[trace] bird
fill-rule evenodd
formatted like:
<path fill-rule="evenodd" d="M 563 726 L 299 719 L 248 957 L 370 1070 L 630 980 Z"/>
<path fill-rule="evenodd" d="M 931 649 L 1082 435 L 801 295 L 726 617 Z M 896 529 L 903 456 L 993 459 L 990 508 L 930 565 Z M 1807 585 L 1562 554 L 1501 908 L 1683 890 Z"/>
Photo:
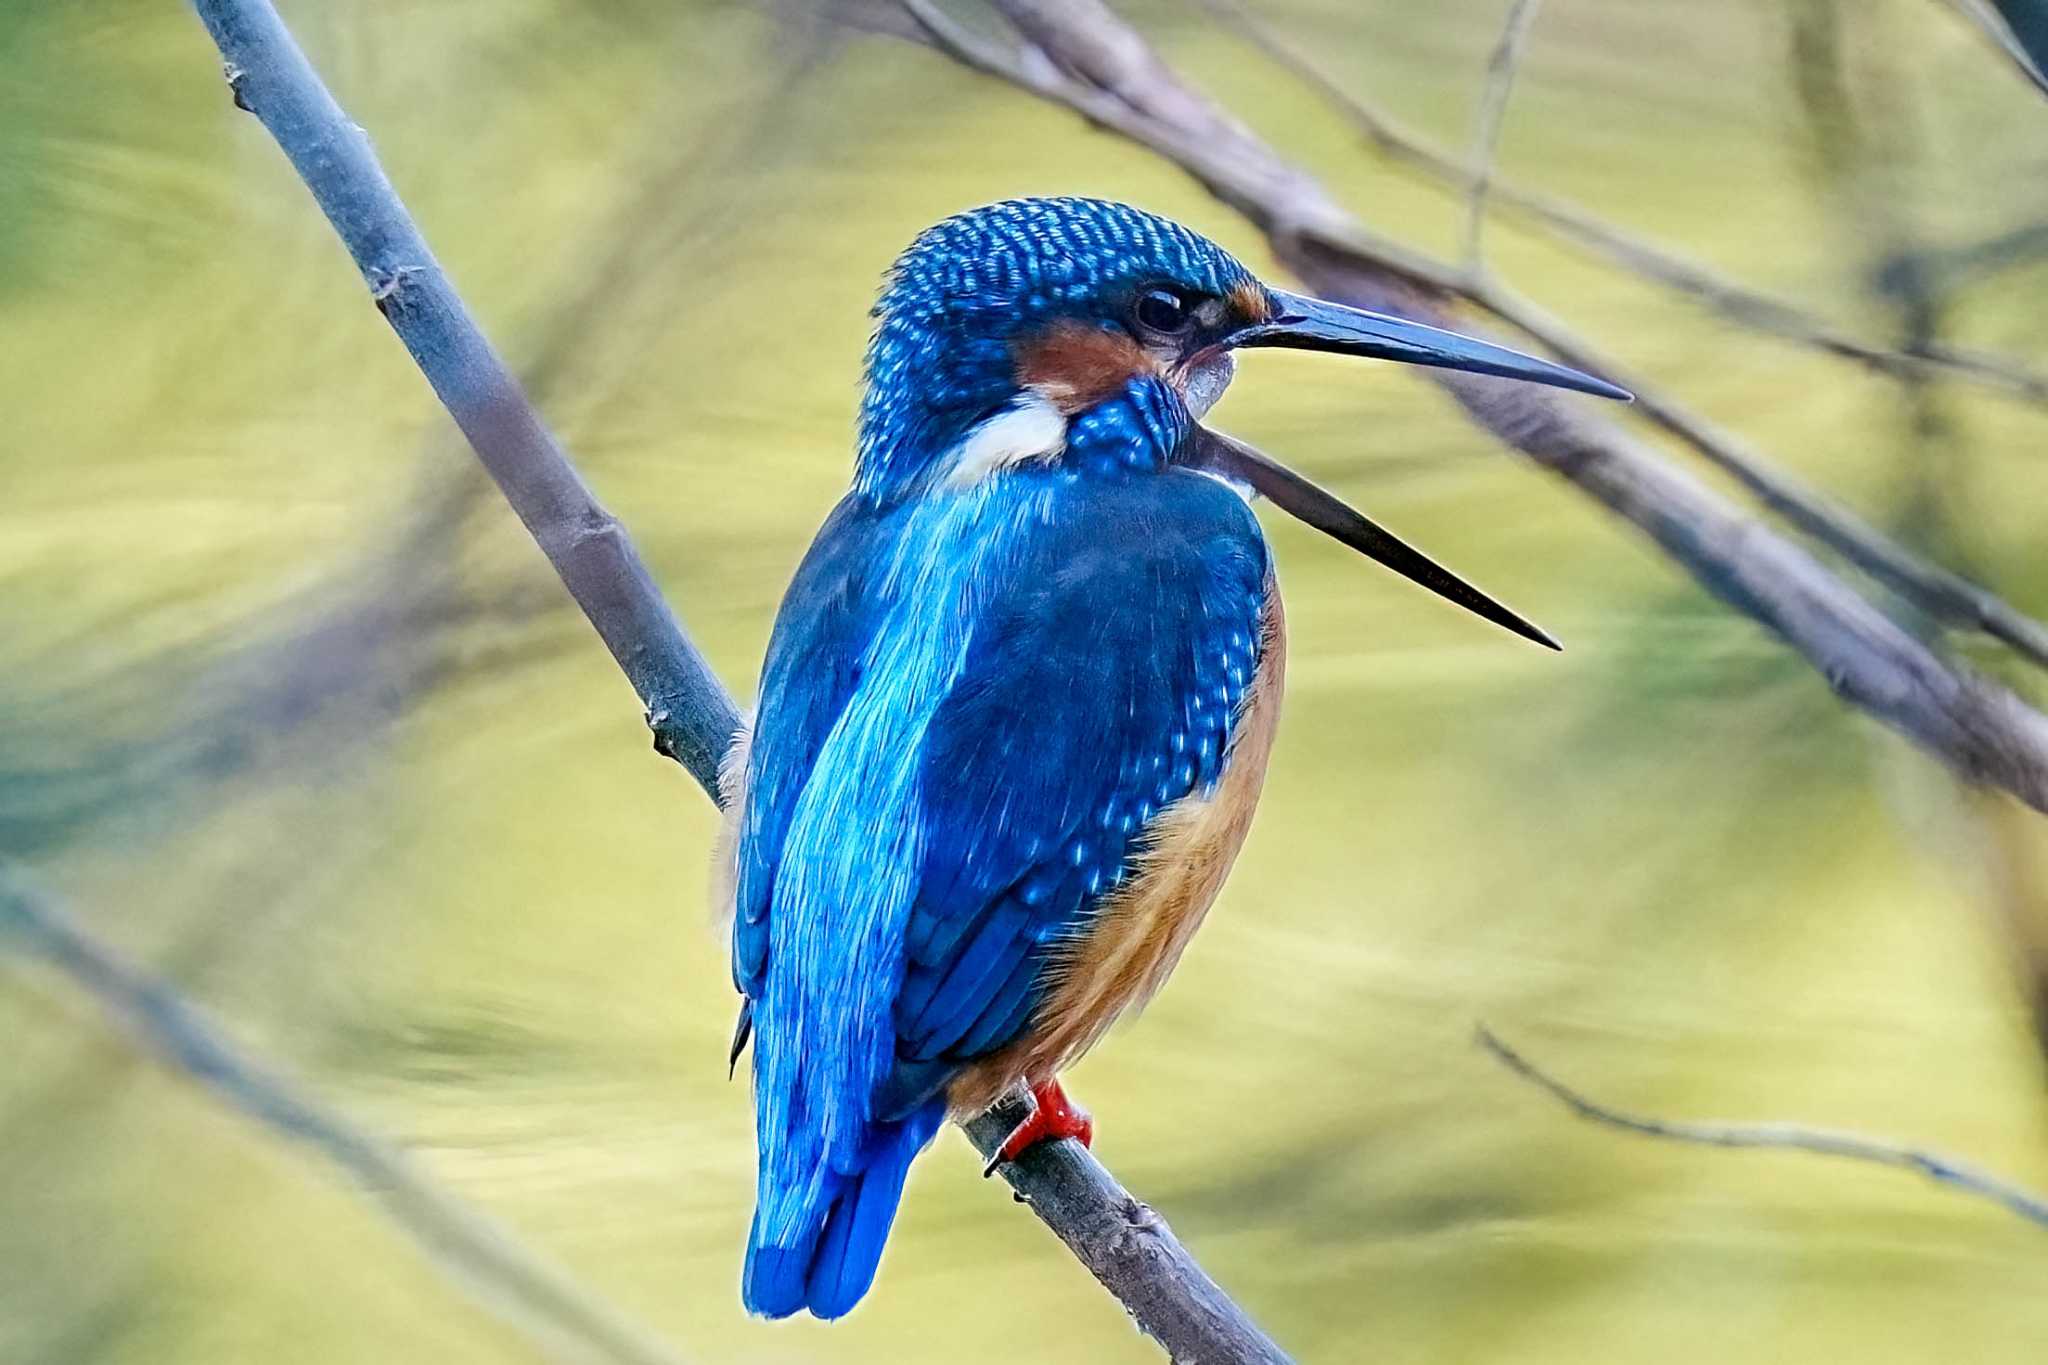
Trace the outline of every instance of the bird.
<path fill-rule="evenodd" d="M 744 1307 L 766 1318 L 844 1316 L 870 1290 L 911 1165 L 949 1117 L 972 1117 L 1021 1084 L 1035 1101 L 990 1168 L 1048 1140 L 1092 1141 L 1093 1118 L 1065 1095 L 1057 1075 L 1160 987 L 1221 888 L 1252 820 L 1276 726 L 1286 637 L 1271 553 L 1252 505 L 1258 497 L 1510 631 L 1555 648 L 1549 635 L 1280 463 L 1200 422 L 1251 347 L 1296 348 L 1460 369 L 1626 399 L 1602 379 L 1463 335 L 1310 297 L 1267 284 L 1223 248 L 1176 221 L 1106 199 L 1010 199 L 957 214 L 921 232 L 887 272 L 873 314 L 852 481 L 797 567 L 775 620 L 752 713 L 729 750 L 720 778 L 726 817 L 714 861 L 714 898 L 730 917 L 733 978 L 742 1000 L 729 1063 L 751 1042 L 758 1175 L 741 1285 Z"/>

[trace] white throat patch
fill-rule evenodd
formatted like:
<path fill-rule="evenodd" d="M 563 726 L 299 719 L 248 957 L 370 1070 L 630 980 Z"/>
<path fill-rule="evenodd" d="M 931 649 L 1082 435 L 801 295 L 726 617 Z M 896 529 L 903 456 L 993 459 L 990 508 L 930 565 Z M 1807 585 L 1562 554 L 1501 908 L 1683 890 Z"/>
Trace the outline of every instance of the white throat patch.
<path fill-rule="evenodd" d="M 1009 466 L 1035 460 L 1049 460 L 1065 449 L 1067 420 L 1048 398 L 1033 392 L 1026 392 L 1011 406 L 982 422 L 959 443 L 944 482 L 949 489 L 968 489 Z"/>

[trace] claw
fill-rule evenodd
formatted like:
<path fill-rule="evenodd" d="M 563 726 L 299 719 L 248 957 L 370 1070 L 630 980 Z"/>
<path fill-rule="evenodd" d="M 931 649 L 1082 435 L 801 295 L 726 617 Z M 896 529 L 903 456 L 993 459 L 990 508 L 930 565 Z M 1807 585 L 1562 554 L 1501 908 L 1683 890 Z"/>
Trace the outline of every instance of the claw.
<path fill-rule="evenodd" d="M 984 1168 L 984 1177 L 991 1175 L 1003 1164 L 1014 1161 L 1041 1142 L 1071 1138 L 1091 1148 L 1094 1129 L 1092 1114 L 1070 1101 L 1056 1078 L 1032 1088 L 1034 1110 L 1012 1130 Z"/>

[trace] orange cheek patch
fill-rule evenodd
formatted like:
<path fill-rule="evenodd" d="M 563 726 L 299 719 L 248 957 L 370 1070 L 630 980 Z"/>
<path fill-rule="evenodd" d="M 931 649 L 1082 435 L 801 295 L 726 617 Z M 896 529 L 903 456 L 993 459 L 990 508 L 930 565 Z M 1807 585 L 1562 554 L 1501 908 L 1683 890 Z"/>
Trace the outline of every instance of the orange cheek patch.
<path fill-rule="evenodd" d="M 1016 372 L 1019 383 L 1040 393 L 1062 413 L 1070 415 L 1089 408 L 1121 391 L 1133 376 L 1157 372 L 1159 366 L 1149 352 L 1130 336 L 1083 324 L 1059 323 L 1019 344 L 1016 350 Z"/>

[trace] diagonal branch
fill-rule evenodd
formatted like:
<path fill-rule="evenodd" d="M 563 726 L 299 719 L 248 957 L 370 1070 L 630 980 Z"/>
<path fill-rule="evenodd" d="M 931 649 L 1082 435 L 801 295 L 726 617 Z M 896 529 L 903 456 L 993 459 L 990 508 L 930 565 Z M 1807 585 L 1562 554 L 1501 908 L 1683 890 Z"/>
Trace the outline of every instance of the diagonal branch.
<path fill-rule="evenodd" d="M 1671 399 L 1664 391 L 1607 357 L 1552 316 L 1500 283 L 1481 279 L 1462 295 L 1543 344 L 1571 364 L 1602 374 L 1636 394 L 1635 407 L 1651 421 L 1682 440 L 1730 476 L 1775 515 L 1832 550 L 1930 616 L 1953 627 L 1978 631 L 2002 642 L 2033 663 L 2048 666 L 2048 627 L 1973 581 L 1921 558 L 1845 507 L 1771 463 L 1763 453 L 1739 437 Z"/>
<path fill-rule="evenodd" d="M 224 1105 L 333 1162 L 415 1242 L 433 1265 L 481 1307 L 538 1339 L 550 1352 L 629 1365 L 679 1365 L 680 1358 L 642 1326 L 569 1275 L 563 1268 L 520 1243 L 508 1229 L 441 1189 L 391 1148 L 308 1095 L 299 1081 L 244 1051 L 172 987 L 121 959 L 57 906 L 0 864 L 0 946 L 13 946 L 64 975 L 138 1045 L 203 1087 Z"/>
<path fill-rule="evenodd" d="M 1476 1031 L 1476 1042 L 1507 1069 L 1553 1096 L 1580 1117 L 1600 1124 L 1649 1137 L 1717 1147 L 1798 1151 L 1871 1163 L 1916 1172 L 1929 1179 L 1998 1204 L 2023 1219 L 2048 1228 L 2048 1199 L 2008 1180 L 1931 1151 L 1860 1136 L 1790 1124 L 1732 1124 L 1668 1121 L 1634 1114 L 1597 1102 L 1537 1066 L 1481 1024 Z"/>
<path fill-rule="evenodd" d="M 998 1168 L 1021 1202 L 1027 1203 L 1081 1262 L 1119 1300 L 1141 1330 L 1164 1348 L 1172 1362 L 1215 1362 L 1219 1365 L 1291 1365 L 1290 1359 L 1198 1265 L 1159 1215 L 1116 1182 L 1085 1147 L 1071 1141 L 1038 1144 L 1017 1161 Z M 1029 1116 L 1029 1097 L 1014 1091 L 963 1128 L 982 1157 L 992 1160 L 1016 1125 Z"/>
<path fill-rule="evenodd" d="M 2039 810 L 2048 811 L 2048 719 L 2005 688 L 1942 660 L 1793 543 L 1666 462 L 1660 454 L 1578 400 L 1534 387 L 1454 371 L 1432 370 L 1428 376 L 1447 390 L 1476 423 L 1635 525 L 1715 596 L 1765 625 L 1808 659 L 1837 693 L 1935 754 L 1964 776 L 2011 792 Z M 1265 230 L 1279 258 L 1320 292 L 1345 303 L 1399 313 L 1436 326 L 1455 324 L 1445 300 L 1470 290 L 1440 266 L 1406 253 L 1386 251 L 1307 174 L 1286 161 L 1225 111 L 1180 81 L 1139 35 L 1098 0 L 994 0 L 1030 45 L 1019 53 L 957 27 L 926 0 L 902 0 L 936 46 L 963 64 L 1013 83 L 1161 154 Z M 1566 360 L 1628 383 L 1582 349 Z M 1509 297 L 1488 286 L 1486 297 L 1499 306 Z"/>
<path fill-rule="evenodd" d="M 521 387 L 475 324 L 382 171 L 363 132 L 348 120 L 317 77 L 267 0 L 195 0 L 195 6 L 226 60 L 225 73 L 238 104 L 257 113 L 282 147 L 356 261 L 377 307 L 392 325 L 491 475 L 586 614 L 645 704 L 658 749 L 681 762 L 707 789 L 715 787 L 717 765 L 737 724 L 737 711 L 667 607 L 621 524 L 601 507 L 527 400 Z"/>
<path fill-rule="evenodd" d="M 1878 373 L 1897 378 L 1946 376 L 1967 380 L 2038 403 L 2048 402 L 2048 376 L 2012 357 L 1960 347 L 1936 339 L 1916 340 L 1902 350 L 1864 340 L 1800 305 L 1729 278 L 1659 244 L 1623 230 L 1571 201 L 1496 177 L 1489 182 L 1488 201 L 1542 225 L 1562 238 L 1648 281 L 1696 301 L 1733 324 L 1864 365 Z M 1323 97 L 1348 118 L 1374 147 L 1396 164 L 1470 195 L 1480 175 L 1477 168 L 1435 145 L 1328 74 L 1312 58 L 1235 0 L 1202 0 L 1209 10 L 1277 65 Z"/>
<path fill-rule="evenodd" d="M 1442 319 L 1441 299 L 1463 300 L 1528 333 L 1575 365 L 1632 389 L 1640 412 L 1736 479 L 1764 504 L 1939 621 L 1994 636 L 2037 664 L 2048 666 L 2048 628 L 1978 585 L 1924 560 L 1849 511 L 1769 465 L 1759 453 L 1612 362 L 1560 323 L 1490 278 L 1459 270 L 1379 238 L 1337 205 L 1306 172 L 1287 163 L 1234 118 L 1187 87 L 1100 0 L 995 0 L 1028 37 L 1045 41 L 1019 54 L 964 32 L 924 0 L 902 0 L 935 44 L 963 63 L 1068 107 L 1180 164 L 1218 196 L 1267 230 L 1281 259 L 1308 274 L 1310 254 L 1329 268 L 1362 271 L 1416 307 L 1434 307 Z M 1457 393 L 1459 382 L 1439 371 L 1431 376 Z M 1530 403 L 1558 407 L 1547 395 Z"/>
<path fill-rule="evenodd" d="M 374 157 L 366 137 L 334 102 L 268 0 L 193 0 L 224 59 L 236 102 L 256 115 L 280 145 L 355 259 L 373 298 L 614 657 L 645 705 L 658 750 L 678 761 L 718 800 L 716 768 L 737 727 L 737 709 L 667 606 L 624 530 L 596 501 L 455 293 Z M 1165 1224 L 1131 1196 L 1085 1148 L 1065 1142 L 1043 1145 L 1000 1169 L 1013 1189 L 1174 1359 L 1285 1365 L 1286 1357 L 1203 1271 Z M 966 1127 L 983 1156 L 992 1155 L 1016 1115 L 1001 1106 Z"/>

